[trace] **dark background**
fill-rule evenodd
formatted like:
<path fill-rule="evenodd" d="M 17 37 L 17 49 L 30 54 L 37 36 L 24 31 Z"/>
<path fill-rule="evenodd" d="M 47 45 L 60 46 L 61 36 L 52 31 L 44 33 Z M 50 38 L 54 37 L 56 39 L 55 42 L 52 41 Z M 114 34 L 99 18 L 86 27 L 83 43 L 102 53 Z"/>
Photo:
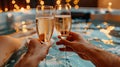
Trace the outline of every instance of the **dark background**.
<path fill-rule="evenodd" d="M 80 0 L 79 4 L 77 4 L 81 7 L 97 7 L 98 5 L 98 0 Z M 9 9 L 10 10 L 14 9 L 13 8 L 13 6 L 11 2 L 13 0 L 0 0 L 0 7 L 3 11 L 5 7 Z M 24 7 L 24 9 L 26 5 L 27 5 L 25 0 L 14 0 L 16 1 L 16 5 L 17 3 L 20 7 Z M 34 8 L 39 4 L 39 0 L 31 0 L 30 5 L 33 9 Z M 45 1 L 45 5 L 53 5 L 54 6 L 55 5 L 55 1 L 57 0 L 43 0 Z M 75 0 L 71 0 L 70 4 L 73 6 L 74 6 L 73 1 Z M 65 0 L 61 0 L 63 1 L 64 4 L 65 2 Z"/>

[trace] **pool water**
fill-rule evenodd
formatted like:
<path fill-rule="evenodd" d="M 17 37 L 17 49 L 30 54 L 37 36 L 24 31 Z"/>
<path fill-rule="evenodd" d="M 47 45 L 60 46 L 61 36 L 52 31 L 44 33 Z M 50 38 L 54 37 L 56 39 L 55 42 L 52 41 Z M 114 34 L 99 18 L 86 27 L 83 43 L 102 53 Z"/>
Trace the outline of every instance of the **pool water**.
<path fill-rule="evenodd" d="M 78 32 L 82 34 L 85 38 L 93 44 L 97 46 L 98 47 L 102 48 L 106 50 L 116 54 L 119 55 L 120 55 L 120 24 L 119 22 L 115 22 L 109 21 L 108 22 L 104 21 L 100 21 L 96 20 L 97 21 L 91 21 L 87 23 L 79 21 L 74 22 L 74 24 L 72 26 L 72 31 Z"/>

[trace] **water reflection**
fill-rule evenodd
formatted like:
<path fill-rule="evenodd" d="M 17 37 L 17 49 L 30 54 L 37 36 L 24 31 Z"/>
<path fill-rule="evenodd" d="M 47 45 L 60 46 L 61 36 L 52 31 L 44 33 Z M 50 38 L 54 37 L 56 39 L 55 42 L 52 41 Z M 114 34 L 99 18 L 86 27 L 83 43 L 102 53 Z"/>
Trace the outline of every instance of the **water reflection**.
<path fill-rule="evenodd" d="M 113 26 L 109 26 L 105 29 L 100 29 L 100 32 L 103 32 L 107 37 L 111 39 L 112 37 L 109 33 L 116 27 Z"/>
<path fill-rule="evenodd" d="M 102 42 L 106 44 L 114 45 L 113 40 L 106 40 L 102 39 Z"/>

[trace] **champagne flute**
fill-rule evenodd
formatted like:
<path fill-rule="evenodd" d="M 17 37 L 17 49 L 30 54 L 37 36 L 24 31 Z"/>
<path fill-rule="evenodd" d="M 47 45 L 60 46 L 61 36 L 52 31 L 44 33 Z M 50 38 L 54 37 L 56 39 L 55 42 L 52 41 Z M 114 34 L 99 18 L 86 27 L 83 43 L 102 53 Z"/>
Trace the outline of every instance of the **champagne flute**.
<path fill-rule="evenodd" d="M 59 34 L 60 35 L 64 38 L 67 38 L 65 37 L 69 36 L 69 32 L 71 28 L 71 21 L 72 23 L 71 17 L 71 13 L 69 5 L 56 5 L 55 8 L 56 9 L 55 14 L 55 27 L 57 31 Z"/>
<path fill-rule="evenodd" d="M 54 27 L 54 20 L 53 7 L 51 6 L 44 5 L 46 6 L 42 5 L 44 6 L 37 6 L 36 13 L 36 28 L 38 36 L 43 35 L 44 35 L 44 40 L 40 43 L 43 43 L 50 44 L 50 40 L 52 36 Z M 45 67 L 47 67 L 46 60 L 45 58 Z"/>
<path fill-rule="evenodd" d="M 66 39 L 67 36 L 69 36 L 69 33 L 71 29 L 71 25 L 72 21 L 71 16 L 70 6 L 68 5 L 56 5 L 55 8 L 55 28 L 58 33 L 62 38 Z M 65 52 L 64 52 L 64 56 L 66 63 L 66 65 L 68 65 L 67 62 L 68 58 L 66 57 L 71 55 L 71 53 Z M 60 53 L 59 52 L 59 54 L 60 54 Z M 69 64 L 69 61 L 68 62 Z"/>

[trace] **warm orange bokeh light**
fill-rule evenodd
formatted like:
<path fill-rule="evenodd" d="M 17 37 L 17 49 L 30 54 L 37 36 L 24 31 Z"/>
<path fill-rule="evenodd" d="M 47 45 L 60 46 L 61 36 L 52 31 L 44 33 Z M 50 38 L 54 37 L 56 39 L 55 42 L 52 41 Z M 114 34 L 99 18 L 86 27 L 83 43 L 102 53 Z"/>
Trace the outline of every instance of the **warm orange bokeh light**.
<path fill-rule="evenodd" d="M 0 13 L 4 11 L 0 9 Z"/>
<path fill-rule="evenodd" d="M 23 21 L 22 22 L 22 32 L 27 32 L 28 30 L 27 29 L 27 25 L 25 23 L 27 22 Z"/>
<path fill-rule="evenodd" d="M 40 5 L 44 5 L 44 1 L 41 0 L 40 3 Z"/>
<path fill-rule="evenodd" d="M 26 0 L 26 3 L 30 3 L 30 0 Z"/>
<path fill-rule="evenodd" d="M 15 4 L 17 2 L 14 0 L 12 0 L 12 4 Z"/>
<path fill-rule="evenodd" d="M 16 4 L 14 4 L 14 9 L 20 10 L 19 9 L 21 8 Z"/>
<path fill-rule="evenodd" d="M 26 11 L 25 10 L 23 7 L 19 10 L 22 12 Z"/>
<path fill-rule="evenodd" d="M 72 0 L 66 0 L 67 4 L 68 3 Z"/>
<path fill-rule="evenodd" d="M 79 3 L 79 0 L 74 0 L 74 2 L 73 2 L 75 5 Z"/>
<path fill-rule="evenodd" d="M 111 6 L 112 6 L 112 2 L 109 2 L 108 5 Z"/>
<path fill-rule="evenodd" d="M 61 4 L 61 0 L 57 0 L 56 3 L 58 5 L 60 5 Z"/>
<path fill-rule="evenodd" d="M 75 9 L 79 9 L 79 5 L 75 5 L 74 7 Z"/>
<path fill-rule="evenodd" d="M 3 9 L 6 11 L 8 11 L 8 8 Z"/>
<path fill-rule="evenodd" d="M 31 8 L 30 5 L 27 5 L 26 8 L 29 9 Z"/>

